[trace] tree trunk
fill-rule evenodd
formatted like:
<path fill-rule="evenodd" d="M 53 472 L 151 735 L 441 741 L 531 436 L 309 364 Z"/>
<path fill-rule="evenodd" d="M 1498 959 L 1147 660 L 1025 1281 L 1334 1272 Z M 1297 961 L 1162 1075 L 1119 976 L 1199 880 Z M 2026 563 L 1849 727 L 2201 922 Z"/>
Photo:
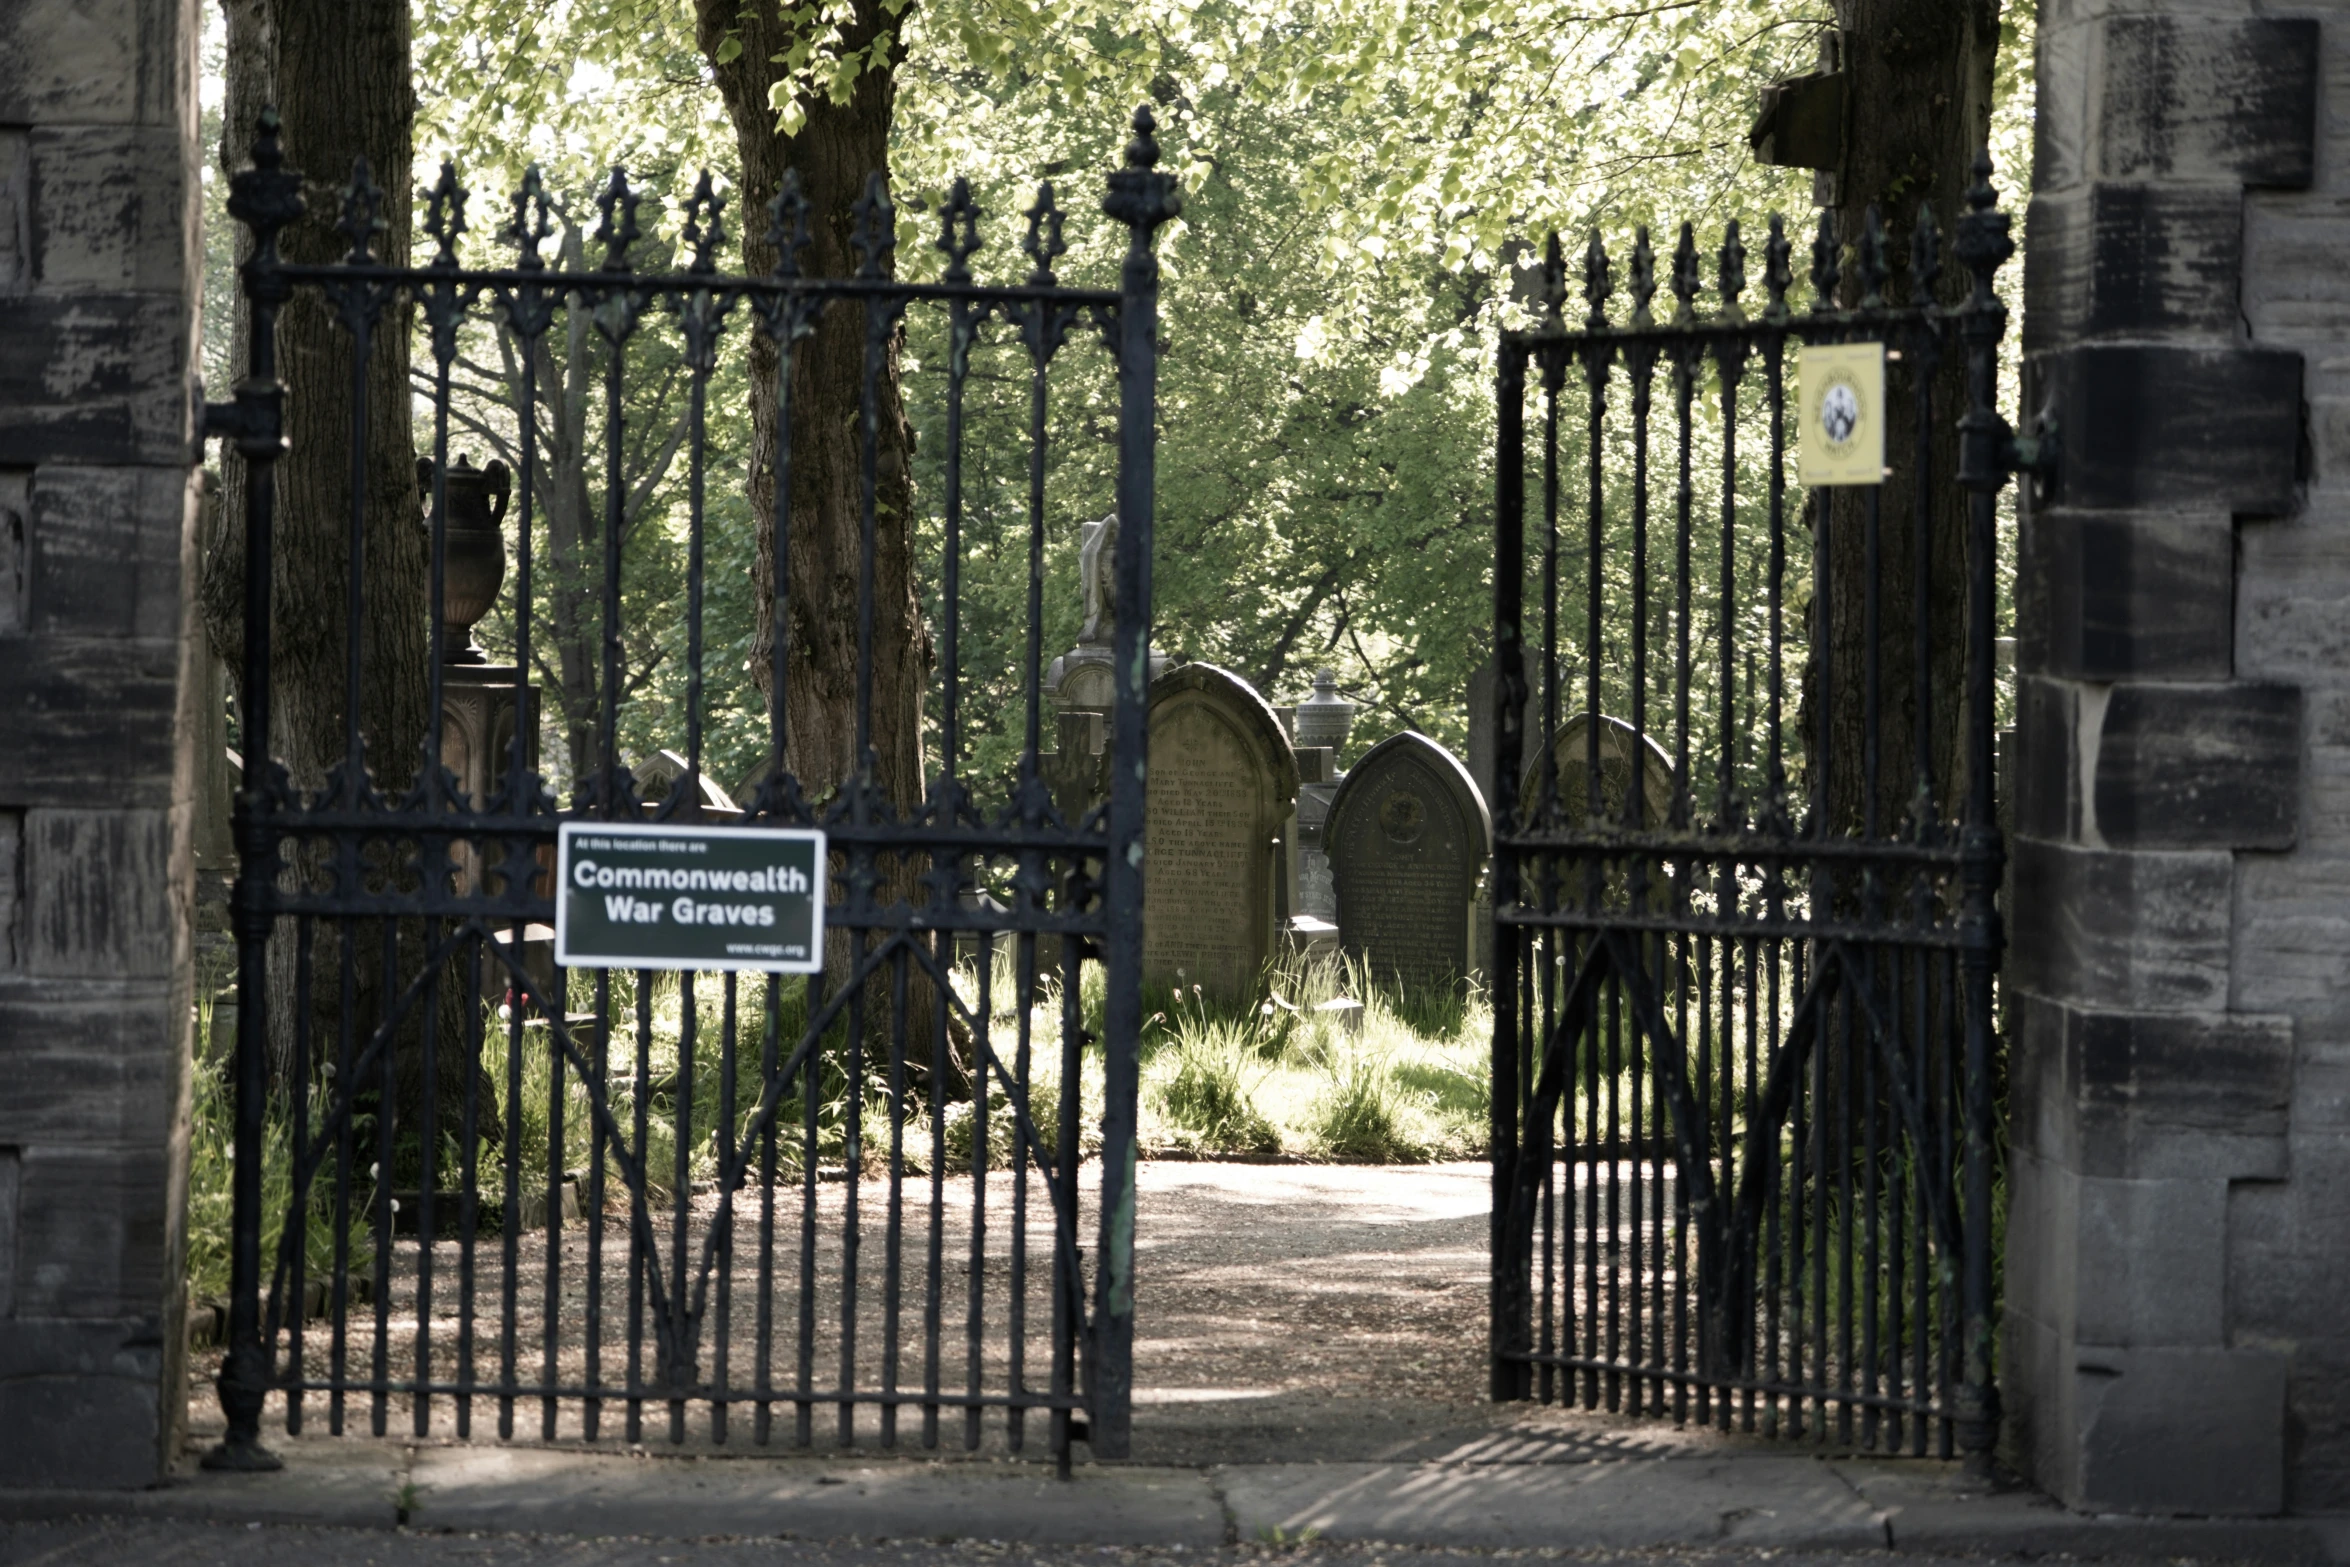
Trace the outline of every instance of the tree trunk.
<path fill-rule="evenodd" d="M 374 253 L 392 266 L 409 262 L 413 213 L 409 10 L 405 0 L 223 0 L 229 28 L 222 164 L 230 172 L 245 165 L 261 107 L 276 104 L 287 166 L 304 173 L 306 214 L 283 230 L 279 249 L 289 263 L 331 263 L 351 248 L 337 228 L 356 158 L 364 158 L 380 195 Z M 316 291 L 300 290 L 279 313 L 276 339 L 287 451 L 276 463 L 272 582 L 271 755 L 284 763 L 297 790 L 323 789 L 347 761 L 347 605 L 352 504 L 353 338 Z M 421 519 L 410 419 L 410 311 L 403 301 L 375 321 L 367 363 L 358 729 L 375 786 L 396 799 L 416 778 L 429 718 L 428 540 Z M 245 468 L 229 461 L 220 524 L 203 568 L 200 609 L 217 653 L 242 677 Z M 438 1112 L 452 1131 L 463 1102 L 462 1041 L 474 1002 L 455 964 L 441 982 Z M 287 1082 L 294 1050 L 296 946 L 289 925 L 271 941 L 272 1081 Z M 341 925 L 319 921 L 312 962 L 314 1050 L 330 1056 L 338 1036 Z M 356 1045 L 384 1013 L 378 933 L 354 928 Z M 423 1101 L 420 1019 L 412 1018 L 397 1040 L 400 1118 L 412 1125 Z M 424 931 L 412 921 L 398 934 L 401 980 L 423 964 Z M 325 850 L 304 844 L 293 875 L 324 875 Z M 235 370 L 249 370 L 246 306 L 240 294 Z M 490 1137 L 496 1137 L 495 1099 L 483 1100 Z M 249 768 L 258 750 L 246 735 Z"/>
<path fill-rule="evenodd" d="M 1889 303 L 1912 298 L 1911 239 L 1921 205 L 1931 204 L 1941 237 L 1940 301 L 1953 306 L 1966 295 L 1966 278 L 1951 252 L 1975 157 L 1988 140 L 1999 0 L 1836 0 L 1846 113 L 1841 166 L 1829 179 L 1842 257 L 1844 301 L 1857 304 L 1863 287 L 1856 265 L 1867 212 L 1873 205 L 1880 215 L 1892 280 L 1885 291 Z M 1932 425 L 1921 454 L 1915 400 L 1917 361 L 1908 344 L 1888 344 L 1904 350 L 1903 362 L 1888 366 L 1886 426 L 1888 476 L 1879 494 L 1876 665 L 1878 724 L 1874 830 L 1887 836 L 1902 832 L 1919 794 L 1916 542 L 1923 512 L 1926 541 L 1929 690 L 1924 721 L 1931 744 L 1930 788 L 1938 821 L 1952 822 L 1964 792 L 1965 496 L 1956 483 L 1957 425 L 1967 397 L 1962 353 L 1946 353 L 1932 374 Z M 1860 832 L 1871 821 L 1867 768 L 1869 492 L 1858 488 L 1816 491 L 1812 517 L 1827 521 L 1826 572 L 1814 598 L 1829 614 L 1828 636 L 1815 635 L 1807 681 L 1803 740 L 1818 779 L 1821 678 L 1833 674 L 1828 711 L 1828 820 L 1834 832 Z"/>
<path fill-rule="evenodd" d="M 589 448 L 587 411 L 592 380 L 587 311 L 575 308 L 564 313 L 565 355 L 557 366 L 544 336 L 538 340 L 539 384 L 547 407 L 539 491 L 545 498 L 549 542 L 551 633 L 570 778 L 575 795 L 600 775 L 594 753 L 598 711 L 597 686 L 600 652 L 600 563 L 591 546 L 597 524 L 587 477 L 596 458 Z M 558 262 L 567 271 L 585 266 L 580 225 L 566 222 Z"/>
<path fill-rule="evenodd" d="M 771 337 L 755 335 L 748 354 L 754 431 L 749 485 L 760 548 L 753 568 L 757 616 L 750 666 L 770 706 L 773 638 L 786 636 L 785 765 L 813 798 L 827 795 L 858 777 L 858 632 L 863 543 L 863 402 L 868 336 L 865 311 L 853 303 L 835 303 L 792 356 L 786 625 L 773 626 L 776 555 L 779 355 Z M 779 132 L 769 90 L 789 77 L 778 61 L 797 41 L 797 27 L 770 1 L 696 0 L 700 47 L 715 73 L 742 159 L 742 196 L 736 214 L 748 271 L 766 273 L 779 259 L 767 237 L 768 207 L 791 169 L 811 207 L 811 241 L 802 259 L 811 276 L 852 276 L 858 266 L 853 209 L 870 174 L 887 170 L 900 13 L 882 0 L 855 0 L 839 48 L 844 55 L 881 45 L 886 64 L 863 71 L 845 103 L 815 96 L 796 136 Z M 920 720 L 932 654 L 914 585 L 909 428 L 902 410 L 897 331 L 884 346 L 876 390 L 876 471 L 870 736 L 872 780 L 883 803 L 905 816 L 921 808 L 926 790 Z M 910 856 L 878 865 L 877 901 L 926 901 L 923 860 Z M 909 990 L 910 1041 L 928 1028 L 932 992 L 917 973 Z M 888 988 L 878 975 L 865 1009 L 869 1032 L 887 1028 Z M 837 987 L 850 964 L 845 932 L 828 944 L 828 968 Z M 738 56 L 719 59 L 730 32 L 742 42 Z"/>
<path fill-rule="evenodd" d="M 792 373 L 787 633 L 786 765 L 811 793 L 835 789 L 857 775 L 857 636 L 862 543 L 862 396 L 867 336 L 863 310 L 836 303 L 795 351 Z M 853 209 L 871 173 L 887 171 L 896 64 L 902 56 L 895 11 L 880 0 L 855 0 L 840 52 L 863 52 L 884 38 L 888 65 L 862 72 L 845 104 L 814 98 L 798 135 L 779 133 L 769 90 L 789 75 L 776 60 L 797 42 L 797 27 L 769 1 L 696 0 L 700 40 L 735 129 L 744 172 L 737 213 L 747 270 L 762 274 L 776 265 L 777 250 L 767 239 L 768 207 L 791 169 L 811 207 L 811 239 L 803 260 L 812 276 L 850 276 L 858 267 Z M 877 405 L 877 471 L 871 738 L 876 785 L 900 812 L 919 808 L 925 790 L 919 717 L 931 657 L 912 574 L 910 436 L 901 403 L 897 337 L 893 332 L 881 366 Z M 758 609 L 751 669 L 770 702 L 775 555 L 778 353 L 763 332 L 749 349 L 754 438 L 750 482 L 760 547 L 753 572 Z M 741 53 L 721 64 L 719 48 L 731 30 L 740 35 Z"/>

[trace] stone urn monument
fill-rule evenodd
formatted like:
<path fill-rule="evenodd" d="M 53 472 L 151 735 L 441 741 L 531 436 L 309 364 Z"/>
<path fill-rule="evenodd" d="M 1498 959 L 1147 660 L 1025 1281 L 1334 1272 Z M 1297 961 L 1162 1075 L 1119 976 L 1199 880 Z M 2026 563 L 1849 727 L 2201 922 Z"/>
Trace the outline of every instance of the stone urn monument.
<path fill-rule="evenodd" d="M 493 809 L 506 785 L 519 730 L 523 768 L 534 775 L 538 768 L 538 693 L 514 666 L 494 665 L 473 637 L 473 628 L 497 603 L 506 569 L 502 523 L 508 507 L 511 470 L 499 459 L 478 470 L 460 453 L 444 473 L 446 501 L 441 609 L 443 634 L 441 757 L 464 803 L 477 812 Z M 519 959 L 536 976 L 551 982 L 551 931 L 536 925 L 499 926 L 493 936 L 500 944 L 515 944 Z M 502 862 L 506 846 L 494 839 L 465 839 L 454 847 L 460 893 L 469 894 L 482 884 L 486 847 L 490 864 Z M 511 978 L 504 963 L 490 962 L 484 966 L 484 1000 L 503 998 Z M 426 529 L 431 525 L 435 463 L 421 458 L 416 465 Z"/>
<path fill-rule="evenodd" d="M 494 457 L 485 468 L 476 470 L 463 452 L 446 472 L 446 517 L 443 590 L 441 604 L 444 627 L 444 662 L 453 665 L 482 665 L 488 656 L 473 640 L 472 629 L 493 607 L 504 580 L 505 560 L 502 526 L 510 490 L 510 470 Z M 430 528 L 435 464 L 429 459 L 418 459 L 417 470 L 426 526 Z"/>
<path fill-rule="evenodd" d="M 1336 751 L 1345 745 L 1358 706 L 1337 693 L 1335 672 L 1323 668 L 1315 674 L 1311 697 L 1295 706 L 1295 743 L 1301 747 L 1326 747 Z"/>

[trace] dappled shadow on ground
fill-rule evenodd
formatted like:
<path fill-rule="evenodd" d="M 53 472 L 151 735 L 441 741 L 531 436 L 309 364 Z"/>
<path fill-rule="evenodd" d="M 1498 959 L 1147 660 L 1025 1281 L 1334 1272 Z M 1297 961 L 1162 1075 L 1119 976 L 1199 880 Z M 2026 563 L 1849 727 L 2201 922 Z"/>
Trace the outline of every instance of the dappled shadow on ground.
<path fill-rule="evenodd" d="M 1488 1401 L 1489 1169 L 1483 1162 L 1391 1167 L 1148 1162 L 1140 1168 L 1133 1458 L 1142 1462 L 1198 1464 L 1286 1461 L 1434 1461 L 1517 1464 L 1660 1456 L 1706 1449 L 1726 1440 L 1709 1433 Z M 921 1387 L 930 1325 L 921 1306 L 927 1227 L 910 1215 L 900 1334 L 884 1331 L 883 1226 L 861 1258 L 856 1357 L 862 1362 L 902 1345 L 902 1386 Z M 952 1389 L 968 1378 L 965 1196 L 944 1203 L 940 1382 Z M 837 1371 L 842 1255 L 830 1224 L 821 1224 L 810 1258 L 819 1355 L 808 1382 L 823 1387 Z M 797 1240 L 786 1228 L 774 1271 L 772 1385 L 797 1386 Z M 738 1378 L 758 1363 L 759 1248 L 747 1228 L 735 1257 L 731 1314 Z M 901 1415 L 896 1445 L 915 1454 L 1005 1456 L 1009 1422 L 990 1411 L 977 1447 L 966 1450 L 961 1412 L 942 1410 L 936 1447 L 925 1453 L 921 1410 Z M 521 1248 L 517 1346 L 526 1371 L 544 1354 L 544 1260 Z M 1044 1373 L 1049 1252 L 1038 1251 L 1025 1286 L 1024 1348 L 1034 1381 Z M 738 1405 L 725 1428 L 696 1408 L 679 1425 L 684 1450 L 755 1447 L 748 1409 Z M 788 1402 L 777 1407 L 771 1452 L 810 1440 L 817 1453 L 840 1452 L 838 1407 L 817 1403 L 806 1439 Z M 578 1374 L 581 1254 L 574 1248 L 565 1278 L 559 1381 Z M 1002 1378 L 1012 1343 L 1001 1298 L 988 1308 L 978 1358 L 986 1381 Z M 602 1323 L 612 1361 L 625 1354 L 626 1284 L 613 1293 Z M 855 1411 L 851 1441 L 864 1452 L 883 1446 L 882 1420 L 870 1407 Z M 667 1406 L 648 1400 L 644 1435 L 651 1447 L 672 1451 Z M 194 1387 L 191 1412 L 199 1440 L 219 1426 L 212 1390 Z M 487 1306 L 499 1295 L 493 1246 L 484 1246 L 475 1283 Z M 987 1275 L 1000 1291 L 1006 1263 L 1004 1230 L 990 1226 Z M 497 1399 L 475 1401 L 473 1440 L 496 1440 Z M 479 1375 L 494 1382 L 502 1348 L 486 1331 L 477 1347 Z M 522 1401 L 514 1437 L 529 1444 L 541 1434 L 535 1400 Z M 609 1405 L 599 1446 L 627 1443 L 623 1409 Z M 1042 1415 L 1029 1416 L 1025 1456 L 1049 1458 Z M 454 1439 L 454 1402 L 436 1400 L 431 1437 Z M 582 1442 L 576 1406 L 563 1407 L 557 1440 Z M 404 1397 L 385 1425 L 393 1436 L 412 1430 Z M 406 1335 L 396 1333 L 388 1370 L 407 1373 Z M 413 1295 L 394 1295 L 401 1326 L 413 1332 Z M 354 1435 L 370 1426 L 363 1395 L 351 1402 Z M 1090 1274 L 1092 1194 L 1087 1192 L 1085 1247 Z M 321 1425 L 325 1402 L 313 1394 L 311 1432 Z M 991 1192 L 991 1209 L 1007 1212 L 1009 1192 Z M 285 1441 L 280 1413 L 266 1439 Z M 842 1200 L 825 1193 L 826 1218 Z M 435 1316 L 457 1309 L 440 1296 Z"/>
<path fill-rule="evenodd" d="M 1488 1329 L 1490 1167 L 1483 1163 L 1377 1167 L 1160 1164 L 1143 1166 L 1138 1217 L 1135 1458 L 1172 1463 L 1441 1460 L 1482 1463 L 1575 1462 L 1706 1450 L 1726 1440 L 1706 1432 L 1489 1402 Z"/>

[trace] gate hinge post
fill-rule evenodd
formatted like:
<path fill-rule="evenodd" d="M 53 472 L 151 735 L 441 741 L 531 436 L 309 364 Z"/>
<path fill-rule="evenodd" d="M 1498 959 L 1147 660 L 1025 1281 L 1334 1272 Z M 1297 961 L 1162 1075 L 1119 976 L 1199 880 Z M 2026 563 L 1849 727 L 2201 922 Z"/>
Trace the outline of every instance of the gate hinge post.
<path fill-rule="evenodd" d="M 1996 410 L 1978 410 L 1961 418 L 1958 481 L 1964 489 L 1998 491 L 2012 477 L 2023 476 L 2031 482 L 2033 499 L 2044 501 L 2052 497 L 2063 453 L 2061 430 L 2052 412 L 2044 411 L 2033 419 L 2030 435 L 2021 434 Z"/>
<path fill-rule="evenodd" d="M 2033 419 L 2030 435 L 2020 435 L 2010 427 L 2006 431 L 2001 444 L 2000 463 L 2007 475 L 2022 476 L 2030 482 L 2032 499 L 2043 502 L 2052 498 L 2062 457 L 2061 431 L 2052 411 L 2044 410 Z"/>

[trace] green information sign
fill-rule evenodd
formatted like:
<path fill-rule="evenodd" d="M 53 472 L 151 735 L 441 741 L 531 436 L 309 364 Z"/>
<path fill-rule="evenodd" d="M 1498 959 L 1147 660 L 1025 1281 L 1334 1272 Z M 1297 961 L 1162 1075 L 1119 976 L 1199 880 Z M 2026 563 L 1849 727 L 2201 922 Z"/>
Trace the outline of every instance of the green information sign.
<path fill-rule="evenodd" d="M 559 828 L 555 962 L 570 967 L 815 972 L 822 967 L 823 883 L 826 847 L 822 831 L 576 822 Z"/>

